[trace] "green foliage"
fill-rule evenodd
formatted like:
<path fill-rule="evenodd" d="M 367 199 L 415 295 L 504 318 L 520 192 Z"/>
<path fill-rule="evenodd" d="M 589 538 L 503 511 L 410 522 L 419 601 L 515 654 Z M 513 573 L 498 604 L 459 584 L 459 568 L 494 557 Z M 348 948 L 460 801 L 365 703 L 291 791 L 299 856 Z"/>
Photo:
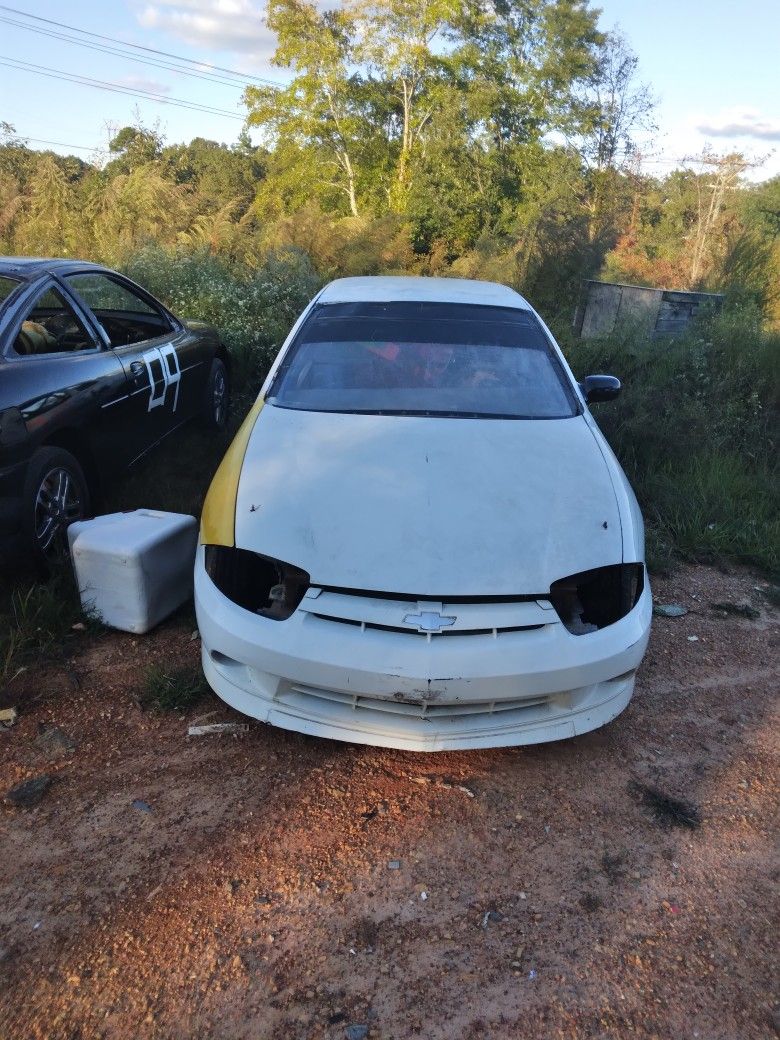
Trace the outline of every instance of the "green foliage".
<path fill-rule="evenodd" d="M 210 691 L 201 671 L 186 667 L 168 667 L 152 666 L 147 670 L 139 700 L 144 706 L 153 708 L 159 711 L 184 711 L 198 703 Z"/>
<path fill-rule="evenodd" d="M 434 225 L 443 223 L 442 214 L 432 214 L 443 181 L 451 198 L 460 195 L 468 212 L 494 206 L 487 219 L 495 219 L 503 204 L 490 175 L 509 174 L 504 183 L 509 184 L 524 144 L 538 144 L 552 129 L 572 134 L 586 132 L 594 121 L 593 102 L 584 97 L 606 39 L 597 29 L 597 13 L 580 0 L 511 0 L 496 6 L 479 0 L 431 0 L 423 5 L 407 0 L 348 0 L 337 9 L 322 11 L 304 0 L 270 0 L 268 23 L 279 39 L 274 63 L 293 72 L 291 83 L 283 89 L 252 87 L 245 92 L 249 124 L 262 128 L 281 164 L 271 161 L 259 201 L 261 214 L 277 216 L 280 198 L 284 207 L 301 205 L 304 196 L 351 216 L 396 213 L 421 222 L 410 235 L 418 253 L 434 240 L 446 237 Z M 485 222 L 473 219 L 467 246 Z"/>
<path fill-rule="evenodd" d="M 780 334 L 763 331 L 756 309 L 737 307 L 700 323 L 683 340 L 653 342 L 630 328 L 623 328 L 608 339 L 574 342 L 568 349 L 569 360 L 580 378 L 590 372 L 606 371 L 619 375 L 625 386 L 617 402 L 597 407 L 597 418 L 636 491 L 647 522 L 649 556 L 657 563 L 675 553 L 702 559 L 719 557 L 754 562 L 774 573 L 780 569 L 780 474 L 778 470 L 778 414 L 780 403 Z"/>
<path fill-rule="evenodd" d="M 61 656 L 81 630 L 73 630 L 73 624 L 83 624 L 89 631 L 101 628 L 97 620 L 84 616 L 69 564 L 65 563 L 55 571 L 46 582 L 21 582 L 8 586 L 0 599 L 0 684 L 10 683 L 31 661 Z"/>
<path fill-rule="evenodd" d="M 233 382 L 238 389 L 259 389 L 259 384 L 295 319 L 321 283 L 307 256 L 296 249 L 268 253 L 253 267 L 227 260 L 203 250 L 193 253 L 150 246 L 133 256 L 122 268 L 125 272 L 160 298 L 179 316 L 208 322 L 217 328 L 234 361 Z"/>
<path fill-rule="evenodd" d="M 125 126 L 109 141 L 109 151 L 117 157 L 112 162 L 109 168 L 112 172 L 130 173 L 136 166 L 145 166 L 159 158 L 162 150 L 163 140 L 162 136 L 157 129 L 152 130 L 139 126 Z"/>
<path fill-rule="evenodd" d="M 202 138 L 196 138 L 188 144 L 165 146 L 160 153 L 160 164 L 165 176 L 188 188 L 199 200 L 201 205 L 210 214 L 230 205 L 233 218 L 238 222 L 252 204 L 259 184 L 264 176 L 266 159 L 261 149 L 255 148 L 250 144 L 238 144 L 232 147 Z"/>

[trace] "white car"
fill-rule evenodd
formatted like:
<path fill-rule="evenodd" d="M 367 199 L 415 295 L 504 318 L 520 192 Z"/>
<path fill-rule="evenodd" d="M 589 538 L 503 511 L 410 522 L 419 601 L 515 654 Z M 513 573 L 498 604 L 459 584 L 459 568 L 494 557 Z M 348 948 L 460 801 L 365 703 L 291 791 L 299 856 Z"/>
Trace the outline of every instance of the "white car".
<path fill-rule="evenodd" d="M 615 397 L 621 384 L 612 376 L 589 376 L 578 385 L 546 326 L 524 298 L 503 285 L 454 279 L 367 277 L 335 280 L 319 293 L 298 319 L 214 479 L 204 506 L 195 575 L 195 597 L 205 675 L 218 696 L 248 716 L 291 730 L 365 744 L 429 751 L 528 744 L 576 736 L 613 720 L 629 703 L 650 632 L 651 596 L 644 563 L 643 523 L 633 492 L 588 409 L 588 403 Z"/>

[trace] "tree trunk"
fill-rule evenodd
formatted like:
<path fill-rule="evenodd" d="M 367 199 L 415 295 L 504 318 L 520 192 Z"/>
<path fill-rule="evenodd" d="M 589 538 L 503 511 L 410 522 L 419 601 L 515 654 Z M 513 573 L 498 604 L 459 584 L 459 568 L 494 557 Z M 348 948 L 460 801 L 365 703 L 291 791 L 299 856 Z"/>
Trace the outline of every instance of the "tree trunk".
<path fill-rule="evenodd" d="M 339 161 L 346 175 L 347 181 L 347 186 L 346 191 L 349 201 L 351 215 L 358 218 L 359 214 L 355 185 L 355 174 L 348 153 L 343 149 L 338 155 Z"/>

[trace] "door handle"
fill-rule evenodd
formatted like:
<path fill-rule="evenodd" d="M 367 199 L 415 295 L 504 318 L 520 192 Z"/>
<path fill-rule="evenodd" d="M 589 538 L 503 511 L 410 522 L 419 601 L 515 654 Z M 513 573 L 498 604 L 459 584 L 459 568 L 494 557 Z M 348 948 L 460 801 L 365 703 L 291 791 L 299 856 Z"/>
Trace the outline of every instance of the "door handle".
<path fill-rule="evenodd" d="M 130 364 L 130 371 L 133 378 L 137 380 L 145 373 L 146 367 L 144 363 L 136 360 Z"/>

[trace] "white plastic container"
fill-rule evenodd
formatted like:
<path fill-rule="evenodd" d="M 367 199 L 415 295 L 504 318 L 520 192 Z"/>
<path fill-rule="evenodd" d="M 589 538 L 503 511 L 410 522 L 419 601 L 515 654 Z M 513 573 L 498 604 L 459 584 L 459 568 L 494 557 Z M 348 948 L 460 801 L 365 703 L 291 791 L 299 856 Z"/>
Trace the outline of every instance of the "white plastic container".
<path fill-rule="evenodd" d="M 71 556 L 83 608 L 96 614 L 106 625 L 134 633 L 145 633 L 180 606 L 192 593 L 194 559 L 197 539 L 197 520 L 189 515 L 144 509 L 131 512 L 109 514 L 72 524 L 68 530 Z"/>

